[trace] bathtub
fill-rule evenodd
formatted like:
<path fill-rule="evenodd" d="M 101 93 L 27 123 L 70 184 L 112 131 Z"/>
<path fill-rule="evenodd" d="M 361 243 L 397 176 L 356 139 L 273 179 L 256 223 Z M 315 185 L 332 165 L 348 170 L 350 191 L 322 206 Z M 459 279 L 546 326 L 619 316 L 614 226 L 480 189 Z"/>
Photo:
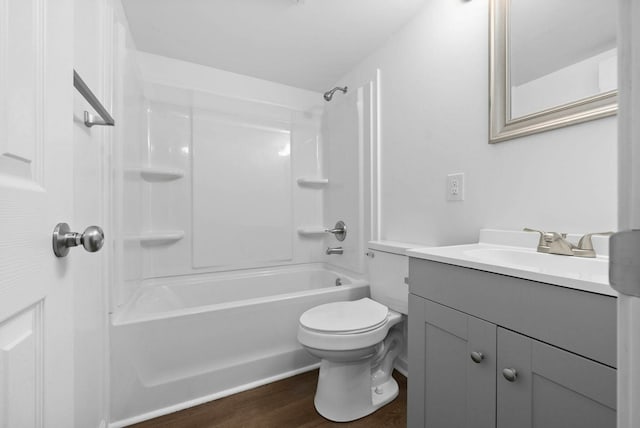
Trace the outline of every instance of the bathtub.
<path fill-rule="evenodd" d="M 316 368 L 319 362 L 300 347 L 296 337 L 299 316 L 307 309 L 320 304 L 335 301 L 354 300 L 369 296 L 369 287 L 367 283 L 315 265 L 301 267 L 279 268 L 259 271 L 228 273 L 209 276 L 207 280 L 196 278 L 151 283 L 140 288 L 124 306 L 111 317 L 111 427 L 120 427 L 212 400 Z"/>

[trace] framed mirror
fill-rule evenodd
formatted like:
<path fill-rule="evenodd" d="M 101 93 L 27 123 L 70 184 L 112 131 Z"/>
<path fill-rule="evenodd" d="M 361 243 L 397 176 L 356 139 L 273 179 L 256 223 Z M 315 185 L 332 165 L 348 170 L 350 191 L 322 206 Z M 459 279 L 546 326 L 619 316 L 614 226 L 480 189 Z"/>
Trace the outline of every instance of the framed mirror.
<path fill-rule="evenodd" d="M 616 114 L 617 110 L 617 56 L 616 43 L 617 21 L 617 1 L 607 0 L 491 0 L 490 17 L 490 144 Z"/>

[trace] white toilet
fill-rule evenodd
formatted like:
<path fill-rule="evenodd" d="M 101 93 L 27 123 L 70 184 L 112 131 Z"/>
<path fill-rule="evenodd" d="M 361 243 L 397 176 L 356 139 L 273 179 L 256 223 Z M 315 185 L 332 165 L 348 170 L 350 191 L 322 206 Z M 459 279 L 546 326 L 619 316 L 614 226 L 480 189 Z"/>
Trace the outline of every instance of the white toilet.
<path fill-rule="evenodd" d="M 405 279 L 408 273 L 408 257 L 370 249 L 369 265 L 371 297 L 355 301 L 335 302 L 317 306 L 303 313 L 299 319 L 298 340 L 310 353 L 322 360 L 314 403 L 318 412 L 327 419 L 338 422 L 352 421 L 372 413 L 398 396 L 398 385 L 391 375 L 395 359 L 404 348 L 402 329 L 392 327 L 400 322 L 407 313 L 408 289 Z"/>

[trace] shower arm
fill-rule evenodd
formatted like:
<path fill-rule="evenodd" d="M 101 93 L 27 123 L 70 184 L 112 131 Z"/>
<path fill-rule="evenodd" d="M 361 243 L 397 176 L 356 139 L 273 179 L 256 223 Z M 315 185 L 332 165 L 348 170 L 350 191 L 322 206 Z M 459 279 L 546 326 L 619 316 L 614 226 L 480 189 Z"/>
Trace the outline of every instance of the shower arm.
<path fill-rule="evenodd" d="M 348 90 L 348 89 L 347 85 L 343 87 L 335 87 L 329 91 L 325 92 L 323 96 L 326 101 L 331 101 L 332 98 L 335 92 L 339 90 L 345 94 L 346 94 Z"/>

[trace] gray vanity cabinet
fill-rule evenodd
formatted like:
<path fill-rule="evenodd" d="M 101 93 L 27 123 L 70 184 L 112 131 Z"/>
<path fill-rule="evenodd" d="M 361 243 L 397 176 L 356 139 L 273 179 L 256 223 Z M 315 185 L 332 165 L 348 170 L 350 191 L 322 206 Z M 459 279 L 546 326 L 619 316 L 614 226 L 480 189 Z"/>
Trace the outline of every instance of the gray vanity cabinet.
<path fill-rule="evenodd" d="M 616 382 L 615 357 L 616 314 L 614 298 L 418 259 L 410 259 L 409 333 L 408 428 L 615 428 Z"/>

